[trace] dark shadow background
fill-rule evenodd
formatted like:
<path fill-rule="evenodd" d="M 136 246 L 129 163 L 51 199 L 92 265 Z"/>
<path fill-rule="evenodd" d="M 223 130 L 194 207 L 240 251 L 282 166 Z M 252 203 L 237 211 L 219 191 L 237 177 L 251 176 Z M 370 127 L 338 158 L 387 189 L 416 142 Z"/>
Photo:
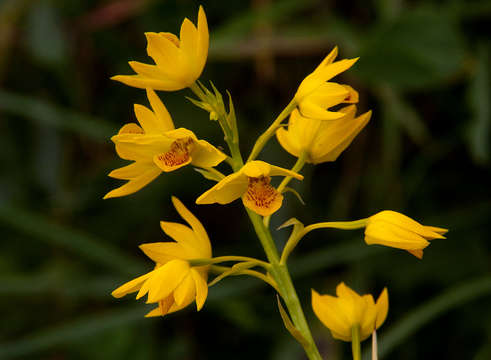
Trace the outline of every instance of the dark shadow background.
<path fill-rule="evenodd" d="M 271 222 L 274 228 L 293 215 L 305 223 L 364 218 L 386 208 L 402 212 L 423 223 L 450 228 L 447 240 L 434 240 L 421 262 L 404 251 L 364 245 L 362 232 L 318 231 L 305 238 L 289 262 L 294 279 L 321 351 L 332 359 L 349 359 L 349 344 L 333 341 L 330 334 L 313 315 L 310 305 L 310 288 L 330 294 L 341 280 L 359 292 L 377 295 L 387 285 L 390 299 L 389 317 L 379 332 L 381 359 L 491 359 L 491 289 L 489 223 L 491 207 L 490 184 L 490 1 L 389 1 L 254 0 L 250 1 L 204 1 L 211 34 L 210 56 L 201 80 L 212 80 L 220 90 L 230 89 L 238 116 L 243 153 L 247 154 L 256 138 L 289 101 L 302 80 L 337 43 L 342 58 L 361 56 L 359 62 L 336 80 L 351 85 L 360 92 L 359 112 L 373 109 L 372 121 L 335 163 L 305 167 L 305 181 L 292 183 L 308 203 L 304 207 L 288 193 L 286 204 Z M 231 254 L 264 257 L 239 201 L 227 206 L 195 206 L 193 200 L 212 185 L 189 167 L 161 177 L 133 196 L 102 201 L 103 195 L 121 183 L 106 176 L 109 171 L 124 164 L 115 153 L 109 138 L 122 124 L 134 120 L 133 103 L 148 104 L 143 91 L 108 80 L 114 74 L 131 74 L 127 60 L 147 61 L 144 31 L 177 31 L 184 17 L 197 20 L 198 1 L 105 0 L 4 0 L 0 2 L 0 230 L 0 359 L 303 359 L 302 351 L 282 326 L 273 292 L 255 279 L 231 278 L 210 289 L 209 299 L 200 314 L 191 308 L 163 319 L 143 319 L 147 308 L 130 297 L 117 301 L 109 295 L 116 286 L 150 269 L 152 265 L 136 247 L 141 243 L 167 240 L 159 228 L 159 220 L 179 220 L 169 198 L 176 194 L 202 220 L 212 240 L 215 255 Z M 183 97 L 189 90 L 173 93 L 159 92 L 178 126 L 184 126 L 218 146 L 225 146 L 217 125 Z M 296 161 L 272 140 L 260 158 L 288 168 Z M 274 231 L 281 246 L 289 230 Z"/>

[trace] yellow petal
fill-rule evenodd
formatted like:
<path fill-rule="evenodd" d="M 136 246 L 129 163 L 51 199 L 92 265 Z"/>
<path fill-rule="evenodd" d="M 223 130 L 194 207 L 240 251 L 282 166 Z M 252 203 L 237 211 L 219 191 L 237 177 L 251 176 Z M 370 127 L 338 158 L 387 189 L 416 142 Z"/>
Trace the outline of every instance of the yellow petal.
<path fill-rule="evenodd" d="M 140 161 L 136 161 L 128 165 L 114 170 L 109 173 L 108 176 L 113 178 L 125 180 L 129 180 L 137 177 L 141 175 L 145 172 L 155 168 L 155 165 L 151 162 Z"/>
<path fill-rule="evenodd" d="M 292 141 L 294 141 L 299 144 L 299 148 L 302 152 L 303 150 L 308 151 L 312 145 L 319 133 L 319 130 L 324 122 L 317 119 L 314 119 L 303 117 L 298 110 L 294 110 L 291 115 L 289 121 L 288 130 L 290 137 L 296 139 Z"/>
<path fill-rule="evenodd" d="M 199 250 L 201 244 L 195 235 L 195 233 L 188 227 L 182 224 L 171 222 L 167 222 L 161 221 L 160 224 L 163 231 L 169 236 L 181 245 L 185 251 L 188 259 L 191 258 L 199 258 L 204 256 L 204 254 L 201 254 Z"/>
<path fill-rule="evenodd" d="M 180 47 L 182 50 L 190 68 L 190 72 L 193 76 L 193 78 L 199 77 L 201 70 L 197 68 L 196 60 L 198 53 L 198 32 L 195 26 L 189 19 L 185 18 L 181 26 L 180 35 Z"/>
<path fill-rule="evenodd" d="M 202 6 L 199 7 L 197 28 L 198 30 L 198 42 L 197 57 L 196 61 L 198 70 L 199 68 L 201 72 L 204 67 L 207 59 L 209 44 L 209 36 L 208 25 L 206 15 Z"/>
<path fill-rule="evenodd" d="M 161 174 L 161 170 L 157 168 L 152 168 L 137 177 L 132 179 L 125 184 L 120 187 L 113 190 L 107 193 L 104 197 L 104 199 L 123 196 L 131 194 L 139 190 L 148 184 Z"/>
<path fill-rule="evenodd" d="M 155 272 L 142 286 L 137 296 L 137 298 L 144 296 L 148 291 L 148 298 L 147 302 L 150 303 L 156 302 L 166 297 L 175 290 L 189 272 L 190 266 L 186 261 L 176 259 L 169 262 L 154 271 Z"/>
<path fill-rule="evenodd" d="M 342 316 L 343 315 L 339 310 L 336 298 L 328 295 L 324 295 L 322 296 L 312 289 L 312 307 L 316 315 L 325 326 L 330 329 L 333 334 L 336 333 L 338 337 L 336 338 L 351 339 L 351 327 Z"/>
<path fill-rule="evenodd" d="M 142 89 L 151 88 L 155 90 L 174 91 L 180 90 L 184 87 L 181 83 L 174 80 L 164 79 L 150 78 L 145 76 L 137 75 L 118 75 L 111 77 L 111 81 L 112 80 L 118 81 L 126 85 Z"/>
<path fill-rule="evenodd" d="M 247 177 L 240 172 L 236 172 L 227 176 L 207 191 L 200 196 L 196 201 L 197 204 L 210 204 L 214 203 L 225 204 L 232 202 L 240 197 L 244 194 L 247 189 L 248 185 L 248 181 Z"/>
<path fill-rule="evenodd" d="M 276 131 L 276 136 L 278 141 L 283 148 L 284 149 L 289 153 L 294 156 L 299 157 L 301 153 L 301 150 L 297 140 L 293 135 L 293 134 L 288 131 L 284 128 L 281 128 Z"/>
<path fill-rule="evenodd" d="M 193 268 L 192 270 L 191 268 L 191 274 L 195 283 L 196 293 L 196 301 L 197 311 L 200 311 L 204 304 L 206 300 L 208 292 L 208 288 L 205 277 L 204 279 L 197 270 Z"/>
<path fill-rule="evenodd" d="M 144 134 L 144 132 L 142 128 L 135 123 L 127 123 L 129 124 L 125 124 L 119 131 L 118 134 Z"/>
<path fill-rule="evenodd" d="M 376 305 L 377 311 L 376 326 L 377 330 L 384 322 L 387 316 L 388 312 L 389 302 L 388 297 L 388 293 L 387 288 L 384 288 L 382 292 L 377 300 Z"/>
<path fill-rule="evenodd" d="M 172 242 L 157 242 L 155 243 L 147 243 L 139 245 L 139 248 L 151 259 L 156 263 L 163 264 L 175 259 L 188 259 L 189 255 L 185 248 L 180 244 Z"/>
<path fill-rule="evenodd" d="M 369 337 L 376 328 L 375 324 L 377 316 L 377 309 L 374 301 L 372 295 L 363 295 L 362 298 L 365 303 L 364 309 L 365 308 L 364 312 L 362 315 L 362 320 L 360 324 L 360 336 L 362 341 Z"/>
<path fill-rule="evenodd" d="M 423 257 L 423 250 L 419 250 L 419 249 L 417 250 L 407 250 L 409 253 L 421 260 Z"/>
<path fill-rule="evenodd" d="M 323 60 L 314 71 L 314 73 L 321 70 L 323 68 L 329 64 L 331 64 L 337 56 L 338 54 L 338 48 L 336 45 L 333 49 Z"/>
<path fill-rule="evenodd" d="M 351 143 L 358 134 L 366 125 L 370 119 L 371 115 L 371 111 L 368 112 L 351 121 L 346 118 L 344 118 L 335 123 L 331 124 L 319 134 L 319 135 L 312 153 L 313 163 L 315 164 L 330 161 L 335 161 L 339 156 Z"/>
<path fill-rule="evenodd" d="M 294 178 L 299 180 L 303 180 L 303 175 L 297 173 L 290 170 L 279 167 L 272 165 L 270 165 L 271 169 L 270 174 L 270 176 L 290 176 Z"/>
<path fill-rule="evenodd" d="M 143 275 L 126 283 L 114 290 L 111 294 L 112 296 L 116 298 L 120 298 L 130 293 L 138 291 L 145 280 L 147 280 L 151 274 L 151 272 L 148 273 Z"/>
<path fill-rule="evenodd" d="M 184 306 L 184 307 L 188 305 L 195 299 L 196 289 L 194 280 L 190 271 L 188 274 L 177 287 L 174 291 L 173 294 L 175 302 L 178 306 Z"/>
<path fill-rule="evenodd" d="M 145 317 L 153 317 L 162 316 L 162 313 L 159 307 L 157 307 L 146 314 Z"/>
<path fill-rule="evenodd" d="M 331 79 L 337 75 L 345 71 L 351 67 L 356 63 L 359 58 L 355 58 L 353 59 L 345 59 L 338 61 L 332 63 L 327 65 L 315 72 L 316 77 L 323 79 L 326 81 Z"/>
<path fill-rule="evenodd" d="M 301 103 L 299 107 L 301 112 L 303 116 L 308 117 L 315 119 L 327 121 L 331 121 L 341 119 L 344 115 L 338 112 L 326 110 L 326 109 L 318 104 L 308 100 L 306 100 Z"/>
<path fill-rule="evenodd" d="M 204 258 L 211 257 L 212 253 L 211 246 L 209 238 L 205 229 L 201 223 L 183 204 L 178 198 L 172 196 L 172 201 L 176 209 L 179 214 L 191 227 L 195 233 L 196 237 L 199 242 L 199 248 Z"/>
<path fill-rule="evenodd" d="M 216 166 L 223 161 L 227 156 L 205 140 L 199 140 L 195 145 L 191 153 L 192 160 L 192 164 L 199 167 L 212 167 Z"/>
<path fill-rule="evenodd" d="M 118 154 L 122 159 L 146 162 L 152 161 L 154 155 L 167 151 L 170 147 L 173 141 L 173 140 L 163 136 L 133 135 L 129 134 L 115 135 L 111 138 L 115 143 L 115 147 Z"/>
<path fill-rule="evenodd" d="M 160 126 L 159 128 L 158 120 L 153 112 L 149 109 L 142 105 L 138 104 L 134 104 L 134 111 L 138 121 L 146 134 L 157 134 L 162 133 Z"/>
<path fill-rule="evenodd" d="M 241 172 L 248 177 L 251 177 L 258 178 L 262 176 L 269 176 L 270 174 L 271 169 L 271 165 L 263 161 L 255 160 L 247 163 L 240 169 L 240 173 Z"/>
<path fill-rule="evenodd" d="M 303 176 L 299 174 L 286 169 L 269 164 L 263 161 L 258 160 L 254 160 L 247 163 L 241 168 L 240 172 L 249 177 L 258 178 L 264 176 L 291 176 L 297 179 L 302 180 Z"/>
<path fill-rule="evenodd" d="M 180 52 L 174 41 L 169 38 L 168 34 L 151 32 L 146 32 L 145 34 L 147 41 L 147 53 L 155 62 L 165 76 L 172 78 L 172 69 L 179 65 L 178 62 L 181 57 Z"/>
<path fill-rule="evenodd" d="M 379 221 L 375 226 L 368 225 L 365 230 L 365 240 L 367 244 L 378 244 L 397 248 L 407 250 L 419 250 L 423 249 L 429 245 L 429 242 L 419 235 L 405 229 L 389 223 Z"/>
<path fill-rule="evenodd" d="M 146 91 L 148 99 L 155 115 L 158 121 L 158 127 L 160 132 L 170 131 L 175 129 L 172 119 L 167 109 L 163 103 L 157 95 L 153 89 L 147 88 Z"/>

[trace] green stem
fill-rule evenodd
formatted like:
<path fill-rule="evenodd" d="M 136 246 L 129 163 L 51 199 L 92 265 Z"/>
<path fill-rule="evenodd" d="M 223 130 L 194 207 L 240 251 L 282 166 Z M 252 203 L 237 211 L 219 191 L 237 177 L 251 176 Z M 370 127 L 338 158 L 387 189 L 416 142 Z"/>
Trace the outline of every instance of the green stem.
<path fill-rule="evenodd" d="M 257 271 L 248 269 L 244 269 L 239 271 L 235 273 L 230 274 L 230 276 L 248 275 L 249 276 L 257 278 L 267 283 L 268 284 L 277 291 L 279 292 L 279 290 L 276 283 L 273 279 L 262 273 Z M 210 268 L 210 272 L 217 274 L 221 274 L 230 270 L 232 269 L 229 267 L 215 265 L 211 265 Z"/>
<path fill-rule="evenodd" d="M 249 262 L 253 262 L 267 270 L 270 268 L 270 264 L 261 260 L 249 257 L 239 256 L 222 256 L 218 257 L 215 257 L 207 259 L 193 259 L 188 262 L 193 266 L 201 266 L 220 263 L 225 262 L 232 262 L 230 261 L 242 262 L 246 261 Z"/>
<path fill-rule="evenodd" d="M 360 326 L 355 324 L 352 328 L 352 350 L 353 360 L 361 360 L 361 356 L 360 335 Z"/>
<path fill-rule="evenodd" d="M 280 263 L 285 264 L 289 256 L 299 242 L 305 235 L 311 231 L 322 228 L 334 228 L 344 230 L 353 230 L 362 228 L 366 227 L 367 219 L 360 219 L 360 220 L 344 222 L 325 222 L 313 224 L 306 227 L 295 235 L 290 236 L 284 248 L 281 258 Z"/>
<path fill-rule="evenodd" d="M 302 233 L 302 236 L 313 230 L 324 228 L 334 228 L 344 230 L 353 230 L 362 228 L 366 227 L 367 223 L 367 219 L 366 219 L 355 220 L 357 221 L 334 222 L 323 222 L 310 225 L 305 228 Z"/>
<path fill-rule="evenodd" d="M 273 136 L 283 120 L 294 110 L 297 104 L 295 100 L 292 100 L 278 116 L 263 134 L 260 135 L 255 144 L 247 160 L 247 162 L 254 160 L 259 154 L 269 139 Z"/>
<path fill-rule="evenodd" d="M 237 127 L 231 128 L 228 122 L 223 102 L 223 100 L 219 101 L 222 106 L 218 106 L 218 101 L 211 101 L 206 94 L 196 82 L 189 86 L 189 89 L 203 102 L 208 104 L 218 116 L 218 121 L 223 133 L 231 154 L 232 161 L 228 161 L 235 172 L 243 166 L 243 161 L 239 146 L 239 139 Z M 215 96 L 212 97 L 217 100 Z"/>
<path fill-rule="evenodd" d="M 279 254 L 269 231 L 264 225 L 263 221 L 259 215 L 246 208 L 247 212 L 266 254 L 271 266 L 270 273 L 278 286 L 279 292 L 283 299 L 291 317 L 294 325 L 306 340 L 307 344 L 303 346 L 307 355 L 310 360 L 322 360 L 312 336 L 304 314 L 298 297 L 294 287 L 286 264 L 280 264 L 279 259 Z"/>

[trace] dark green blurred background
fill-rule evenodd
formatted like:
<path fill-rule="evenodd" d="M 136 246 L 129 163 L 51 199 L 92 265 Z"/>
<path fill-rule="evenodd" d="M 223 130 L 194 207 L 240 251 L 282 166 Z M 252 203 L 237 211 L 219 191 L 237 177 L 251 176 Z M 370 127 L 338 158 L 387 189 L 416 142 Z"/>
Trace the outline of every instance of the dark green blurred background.
<path fill-rule="evenodd" d="M 292 184 L 308 203 L 304 207 L 289 193 L 287 203 L 271 221 L 274 228 L 293 215 L 305 223 L 363 218 L 385 208 L 400 211 L 425 224 L 450 228 L 447 240 L 434 240 L 421 261 L 400 250 L 365 246 L 362 232 L 318 231 L 307 236 L 290 259 L 292 273 L 321 351 L 332 359 L 349 359 L 349 344 L 333 341 L 329 332 L 314 318 L 310 305 L 310 289 L 331 294 L 340 280 L 360 292 L 378 294 L 387 285 L 390 299 L 389 317 L 379 333 L 381 359 L 491 359 L 491 249 L 487 228 L 491 214 L 490 170 L 490 1 L 389 1 L 252 0 L 254 1 L 204 1 L 211 34 L 210 57 L 201 80 L 212 80 L 220 90 L 230 89 L 238 115 L 242 149 L 247 155 L 256 137 L 290 100 L 300 82 L 337 43 L 342 58 L 361 56 L 359 62 L 337 80 L 354 86 L 360 93 L 359 111 L 374 110 L 371 122 L 337 162 L 305 167 L 306 180 Z M 148 104 L 143 91 L 108 80 L 114 74 L 131 74 L 127 60 L 147 61 L 144 31 L 178 31 L 183 18 L 197 19 L 198 1 L 119 0 L 1 0 L 0 5 L 0 232 L 0 359 L 303 359 L 302 351 L 282 326 L 273 292 L 255 279 L 229 278 L 211 289 L 206 306 L 199 314 L 192 308 L 163 319 L 143 319 L 148 308 L 131 297 L 117 301 L 109 295 L 116 286 L 150 269 L 153 264 L 136 248 L 139 243 L 167 240 L 159 228 L 159 220 L 179 220 L 169 198 L 176 194 L 202 220 L 210 235 L 215 255 L 263 256 L 239 201 L 227 206 L 195 206 L 194 199 L 212 185 L 189 167 L 163 176 L 130 197 L 102 201 L 102 195 L 122 183 L 107 177 L 109 171 L 124 164 L 116 155 L 109 138 L 122 124 L 134 120 L 133 103 Z M 224 146 L 217 124 L 183 98 L 189 91 L 160 94 L 178 126 L 185 126 L 217 145 Z M 260 158 L 289 168 L 296 161 L 272 140 Z M 288 235 L 288 230 L 274 231 L 281 244 Z"/>

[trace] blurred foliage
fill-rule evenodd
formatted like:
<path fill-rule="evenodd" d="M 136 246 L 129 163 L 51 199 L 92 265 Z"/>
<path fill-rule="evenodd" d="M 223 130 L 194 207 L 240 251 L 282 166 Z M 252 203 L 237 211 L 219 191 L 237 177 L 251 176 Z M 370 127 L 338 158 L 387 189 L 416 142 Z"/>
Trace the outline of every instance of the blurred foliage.
<path fill-rule="evenodd" d="M 204 1 L 211 32 L 210 56 L 202 81 L 213 80 L 220 90 L 229 89 L 233 95 L 241 133 L 241 147 L 246 154 L 256 137 L 289 101 L 298 84 L 336 43 L 343 57 L 361 56 L 359 63 L 341 79 L 360 91 L 360 111 L 374 110 L 372 122 L 337 162 L 305 168 L 305 182 L 293 184 L 308 204 L 302 207 L 292 193 L 286 195 L 288 205 L 271 219 L 274 228 L 292 215 L 305 222 L 362 218 L 382 209 L 401 211 L 424 223 L 451 228 L 446 240 L 432 242 L 421 262 L 404 252 L 363 245 L 361 233 L 351 234 L 325 230 L 308 235 L 291 259 L 291 269 L 321 350 L 332 359 L 349 359 L 349 346 L 335 341 L 314 317 L 310 308 L 310 288 L 331 293 L 341 279 L 359 292 L 378 293 L 386 285 L 390 292 L 389 318 L 379 332 L 381 358 L 413 359 L 432 358 L 485 360 L 491 357 L 491 280 L 489 235 L 486 229 L 491 215 L 490 166 L 490 36 L 491 4 L 490 0 L 391 1 L 254 0 L 233 2 Z M 283 327 L 272 292 L 255 279 L 231 278 L 210 289 L 209 299 L 200 314 L 190 309 L 164 319 L 143 319 L 147 306 L 132 299 L 114 300 L 109 294 L 118 285 L 152 266 L 136 248 L 140 243 L 164 240 L 157 221 L 178 219 L 168 200 L 175 193 L 202 220 L 211 236 L 215 255 L 237 254 L 262 257 L 261 250 L 238 203 L 227 206 L 194 206 L 194 199 L 212 184 L 190 169 L 164 175 L 140 192 L 126 198 L 102 201 L 102 195 L 119 184 L 105 175 L 121 164 L 108 138 L 124 123 L 133 120 L 132 103 L 147 103 L 144 92 L 109 81 L 110 75 L 131 73 L 127 60 L 146 60 L 144 31 L 177 31 L 183 17 L 196 18 L 197 1 L 107 0 L 1 0 L 0 5 L 0 164 L 0 227 L 3 241 L 0 246 L 1 285 L 0 359 L 246 359 L 251 358 L 302 359 L 302 351 Z M 160 93 L 177 124 L 192 128 L 198 135 L 224 147 L 218 128 L 182 97 L 183 93 Z M 289 168 L 295 161 L 273 141 L 262 154 L 264 159 Z M 286 240 L 288 230 L 277 231 L 280 244 Z"/>

